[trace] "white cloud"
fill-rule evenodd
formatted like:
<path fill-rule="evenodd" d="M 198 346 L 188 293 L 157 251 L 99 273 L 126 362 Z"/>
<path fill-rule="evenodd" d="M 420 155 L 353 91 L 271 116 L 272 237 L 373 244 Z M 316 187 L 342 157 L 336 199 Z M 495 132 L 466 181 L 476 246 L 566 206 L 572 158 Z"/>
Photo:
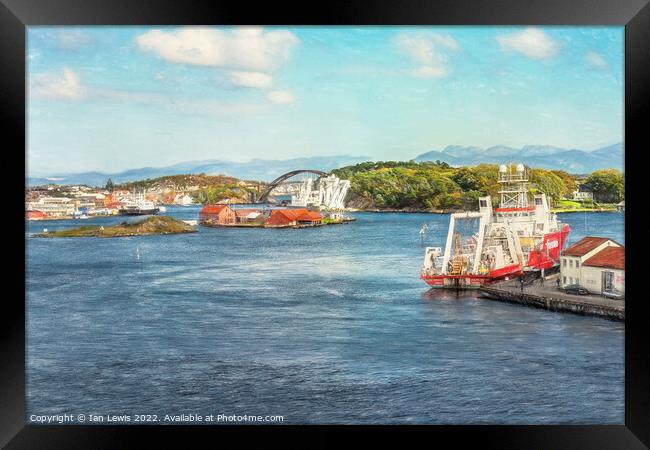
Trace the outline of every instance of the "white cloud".
<path fill-rule="evenodd" d="M 500 46 L 504 50 L 514 51 L 534 59 L 549 59 L 556 55 L 559 51 L 560 45 L 546 34 L 539 28 L 530 27 L 519 32 L 515 32 L 499 36 L 496 38 Z"/>
<path fill-rule="evenodd" d="M 35 98 L 73 100 L 81 98 L 84 90 L 82 87 L 79 76 L 73 71 L 67 67 L 63 69 L 61 75 L 57 74 L 47 73 L 34 75 L 28 91 L 29 96 Z"/>
<path fill-rule="evenodd" d="M 400 52 L 408 56 L 412 61 L 421 66 L 412 72 L 414 76 L 427 78 L 432 77 L 444 77 L 449 71 L 449 57 L 459 51 L 459 45 L 453 37 L 436 33 L 423 33 L 419 34 L 401 33 L 395 37 L 394 42 Z"/>
<path fill-rule="evenodd" d="M 207 27 L 187 27 L 174 31 L 152 30 L 136 37 L 136 44 L 143 51 L 151 52 L 172 63 L 212 67 L 229 71 L 228 78 L 232 85 L 257 89 L 271 89 L 273 85 L 273 72 L 282 66 L 288 59 L 292 50 L 300 41 L 293 33 L 285 30 L 266 31 L 259 27 L 239 27 L 229 32 Z"/>
<path fill-rule="evenodd" d="M 590 66 L 597 68 L 604 68 L 608 67 L 608 64 L 602 56 L 598 52 L 590 51 L 585 55 L 585 59 Z"/>
<path fill-rule="evenodd" d="M 230 75 L 230 81 L 233 85 L 261 89 L 267 89 L 271 87 L 273 83 L 273 77 L 267 74 L 259 72 L 232 72 Z"/>
<path fill-rule="evenodd" d="M 289 91 L 281 90 L 276 90 L 268 93 L 267 98 L 275 103 L 283 104 L 287 104 L 292 103 L 295 99 L 293 95 Z"/>
<path fill-rule="evenodd" d="M 265 31 L 261 28 L 253 27 L 245 27 L 237 28 L 231 32 L 225 32 L 217 29 L 204 27 L 187 27 L 171 33 L 159 30 L 151 30 L 137 37 L 135 42 L 141 50 L 155 53 L 160 57 L 170 62 L 215 67 L 241 69 L 252 71 L 269 72 L 277 68 L 287 60 L 293 47 L 299 43 L 299 39 L 291 32 L 284 30 Z"/>

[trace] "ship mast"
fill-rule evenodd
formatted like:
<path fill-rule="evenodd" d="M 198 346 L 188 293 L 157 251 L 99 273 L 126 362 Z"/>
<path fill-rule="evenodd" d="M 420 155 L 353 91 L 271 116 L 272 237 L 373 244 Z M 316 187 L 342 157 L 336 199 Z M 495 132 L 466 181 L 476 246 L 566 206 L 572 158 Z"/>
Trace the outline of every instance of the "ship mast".
<path fill-rule="evenodd" d="M 523 164 L 517 164 L 515 171 L 512 170 L 512 164 L 507 166 L 502 164 L 499 168 L 499 176 L 498 181 L 501 186 L 498 192 L 501 196 L 500 208 L 526 208 L 528 205 L 528 175 Z"/>

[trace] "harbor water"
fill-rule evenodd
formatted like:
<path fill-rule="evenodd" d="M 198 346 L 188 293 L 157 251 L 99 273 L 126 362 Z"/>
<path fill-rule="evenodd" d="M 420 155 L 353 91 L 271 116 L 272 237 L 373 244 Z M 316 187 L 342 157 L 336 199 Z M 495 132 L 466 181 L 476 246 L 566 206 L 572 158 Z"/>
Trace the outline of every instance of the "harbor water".
<path fill-rule="evenodd" d="M 553 424 L 624 424 L 624 324 L 591 317 L 552 312 L 481 299 L 474 292 L 431 291 L 418 277 L 425 245 L 443 246 L 450 216 L 433 214 L 355 213 L 356 222 L 310 229 L 203 228 L 192 234 L 119 238 L 34 238 L 31 233 L 90 224 L 110 225 L 125 220 L 119 217 L 27 223 L 27 414 L 170 414 L 283 415 L 284 423 Z M 608 236 L 624 244 L 622 213 L 558 214 L 559 220 L 571 224 L 570 244 L 587 235 Z M 186 220 L 197 219 L 199 207 L 169 207 L 167 214 Z M 418 233 L 426 222 L 429 231 Z"/>

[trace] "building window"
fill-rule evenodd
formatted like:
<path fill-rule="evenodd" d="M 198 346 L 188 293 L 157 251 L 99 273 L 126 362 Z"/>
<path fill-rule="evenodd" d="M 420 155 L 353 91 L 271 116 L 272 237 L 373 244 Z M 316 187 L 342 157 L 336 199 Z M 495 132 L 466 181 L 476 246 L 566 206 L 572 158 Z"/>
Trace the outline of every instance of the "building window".
<path fill-rule="evenodd" d="M 573 260 L 569 260 L 569 267 L 573 267 Z"/>
<path fill-rule="evenodd" d="M 573 284 L 573 279 L 571 276 L 569 279 L 569 283 L 572 284 Z"/>
<path fill-rule="evenodd" d="M 579 260 L 576 260 L 576 268 L 579 268 L 580 267 L 580 263 Z"/>
<path fill-rule="evenodd" d="M 564 276 L 563 279 L 563 284 L 567 284 L 566 276 Z"/>
<path fill-rule="evenodd" d="M 566 262 L 567 262 L 566 258 L 564 259 L 563 260 L 563 267 L 566 267 Z"/>

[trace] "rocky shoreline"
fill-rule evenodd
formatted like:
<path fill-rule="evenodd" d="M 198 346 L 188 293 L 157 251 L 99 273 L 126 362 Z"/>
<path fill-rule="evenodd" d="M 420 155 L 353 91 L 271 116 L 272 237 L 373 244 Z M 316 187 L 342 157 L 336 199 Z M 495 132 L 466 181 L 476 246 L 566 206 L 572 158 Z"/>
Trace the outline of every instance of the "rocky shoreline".
<path fill-rule="evenodd" d="M 123 222 L 117 225 L 104 227 L 100 225 L 86 226 L 63 230 L 39 233 L 35 234 L 34 237 L 50 238 L 67 237 L 97 237 L 101 238 L 114 237 L 122 237 L 148 235 L 160 235 L 190 233 L 197 232 L 196 227 L 185 222 L 168 216 L 151 216 L 141 221 L 129 223 Z"/>

